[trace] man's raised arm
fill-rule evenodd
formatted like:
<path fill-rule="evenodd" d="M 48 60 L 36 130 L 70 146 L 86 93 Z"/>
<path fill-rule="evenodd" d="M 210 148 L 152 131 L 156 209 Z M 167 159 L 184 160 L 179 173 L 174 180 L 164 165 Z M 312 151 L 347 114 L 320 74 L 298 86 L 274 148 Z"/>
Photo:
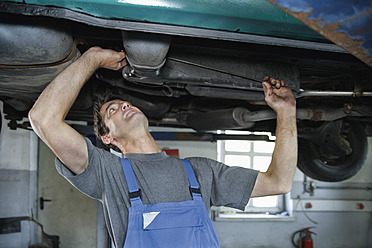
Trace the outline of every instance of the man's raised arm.
<path fill-rule="evenodd" d="M 82 136 L 76 131 L 64 122 L 66 116 L 84 84 L 93 74 L 99 67 L 115 70 L 119 69 L 126 65 L 125 52 L 117 52 L 97 47 L 92 47 L 78 59 L 57 76 L 45 89 L 40 96 L 29 113 L 29 119 L 33 128 L 36 133 L 49 147 L 56 155 L 70 170 L 76 174 L 82 173 L 88 165 L 88 154 L 86 145 Z"/>
<path fill-rule="evenodd" d="M 257 179 L 252 193 L 252 197 L 271 195 L 287 193 L 291 190 L 293 179 L 295 173 L 297 162 L 297 138 L 296 115 L 296 103 L 295 98 L 292 92 L 283 81 L 273 79 L 265 78 L 263 84 L 266 102 L 277 114 L 276 142 L 270 165 L 266 173 L 260 172 Z"/>

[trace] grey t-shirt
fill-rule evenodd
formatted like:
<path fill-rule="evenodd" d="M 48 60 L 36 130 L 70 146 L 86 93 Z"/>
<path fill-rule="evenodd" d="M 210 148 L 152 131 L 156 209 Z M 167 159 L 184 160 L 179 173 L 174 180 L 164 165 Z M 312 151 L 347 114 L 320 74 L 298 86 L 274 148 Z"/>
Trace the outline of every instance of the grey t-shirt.
<path fill-rule="evenodd" d="M 86 139 L 89 157 L 89 165 L 83 173 L 75 175 L 56 158 L 56 165 L 57 171 L 79 190 L 85 194 L 102 202 L 107 229 L 116 247 L 123 247 L 127 230 L 128 216 L 128 211 L 130 204 L 127 185 L 119 157 L 93 145 L 90 140 Z M 151 204 L 163 202 L 178 202 L 192 199 L 189 189 L 189 184 L 183 162 L 178 158 L 169 156 L 164 152 L 152 154 L 126 154 L 132 166 L 135 174 L 138 187 L 141 191 L 141 198 L 144 204 Z M 248 202 L 258 174 L 257 171 L 240 167 L 231 167 L 210 159 L 198 157 L 186 158 L 190 163 L 197 178 L 204 202 L 208 210 L 213 206 L 227 206 L 243 210 Z"/>

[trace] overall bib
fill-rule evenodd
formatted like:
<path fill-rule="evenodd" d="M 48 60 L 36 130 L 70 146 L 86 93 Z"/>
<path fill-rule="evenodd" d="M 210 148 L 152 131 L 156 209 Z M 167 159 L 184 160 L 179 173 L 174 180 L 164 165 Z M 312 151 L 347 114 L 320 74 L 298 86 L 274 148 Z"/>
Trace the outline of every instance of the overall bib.
<path fill-rule="evenodd" d="M 123 169 L 128 186 L 131 205 L 129 209 L 128 229 L 124 248 L 151 248 L 155 247 L 168 248 L 177 248 L 181 247 L 188 248 L 208 248 L 219 247 L 219 243 L 204 203 L 202 199 L 199 187 L 195 175 L 191 166 L 186 160 L 182 160 L 186 170 L 192 194 L 193 200 L 171 203 L 158 203 L 150 205 L 144 205 L 141 200 L 139 191 L 131 164 L 128 159 L 121 159 Z"/>

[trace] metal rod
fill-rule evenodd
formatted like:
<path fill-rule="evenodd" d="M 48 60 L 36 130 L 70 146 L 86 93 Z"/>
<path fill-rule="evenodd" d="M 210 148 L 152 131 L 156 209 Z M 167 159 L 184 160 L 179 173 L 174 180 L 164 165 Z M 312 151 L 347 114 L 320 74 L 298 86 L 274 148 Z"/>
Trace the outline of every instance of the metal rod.
<path fill-rule="evenodd" d="M 308 90 L 304 90 L 299 92 L 296 97 L 297 98 L 309 96 L 313 97 L 317 96 L 322 97 L 330 96 L 349 97 L 372 97 L 372 92 L 363 92 L 343 91 L 322 91 Z"/>
<path fill-rule="evenodd" d="M 269 136 L 265 135 L 233 135 L 223 134 L 207 133 L 185 132 L 150 132 L 152 136 L 153 136 L 155 140 L 169 140 L 192 141 L 207 141 L 214 142 L 218 140 L 257 140 L 270 142 L 274 142 L 276 140 L 270 140 Z"/>

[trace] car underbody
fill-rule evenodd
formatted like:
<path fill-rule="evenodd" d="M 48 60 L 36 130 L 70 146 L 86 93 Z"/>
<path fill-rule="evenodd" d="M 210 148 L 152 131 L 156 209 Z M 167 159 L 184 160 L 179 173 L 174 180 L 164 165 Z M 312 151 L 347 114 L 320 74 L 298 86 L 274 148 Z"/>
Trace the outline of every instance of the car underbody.
<path fill-rule="evenodd" d="M 293 91 L 297 99 L 297 119 L 300 149 L 299 154 L 299 167 L 306 174 L 318 180 L 331 181 L 341 181 L 354 175 L 361 168 L 367 153 L 367 136 L 372 136 L 372 68 L 334 44 L 314 41 L 302 41 L 277 37 L 266 37 L 255 35 L 243 35 L 229 32 L 145 23 L 128 23 L 118 20 L 106 20 L 72 12 L 67 15 L 66 10 L 52 7 L 18 5 L 1 3 L 0 39 L 0 99 L 4 104 L 4 114 L 11 128 L 29 127 L 20 123 L 44 88 L 66 67 L 93 45 L 116 50 L 125 50 L 129 64 L 121 71 L 98 70 L 92 78 L 87 82 L 67 116 L 66 120 L 85 121 L 91 126 L 93 103 L 98 92 L 111 91 L 140 108 L 148 117 L 151 126 L 191 128 L 201 133 L 232 129 L 255 131 L 275 132 L 276 115 L 265 102 L 261 81 L 266 76 L 284 80 Z"/>

